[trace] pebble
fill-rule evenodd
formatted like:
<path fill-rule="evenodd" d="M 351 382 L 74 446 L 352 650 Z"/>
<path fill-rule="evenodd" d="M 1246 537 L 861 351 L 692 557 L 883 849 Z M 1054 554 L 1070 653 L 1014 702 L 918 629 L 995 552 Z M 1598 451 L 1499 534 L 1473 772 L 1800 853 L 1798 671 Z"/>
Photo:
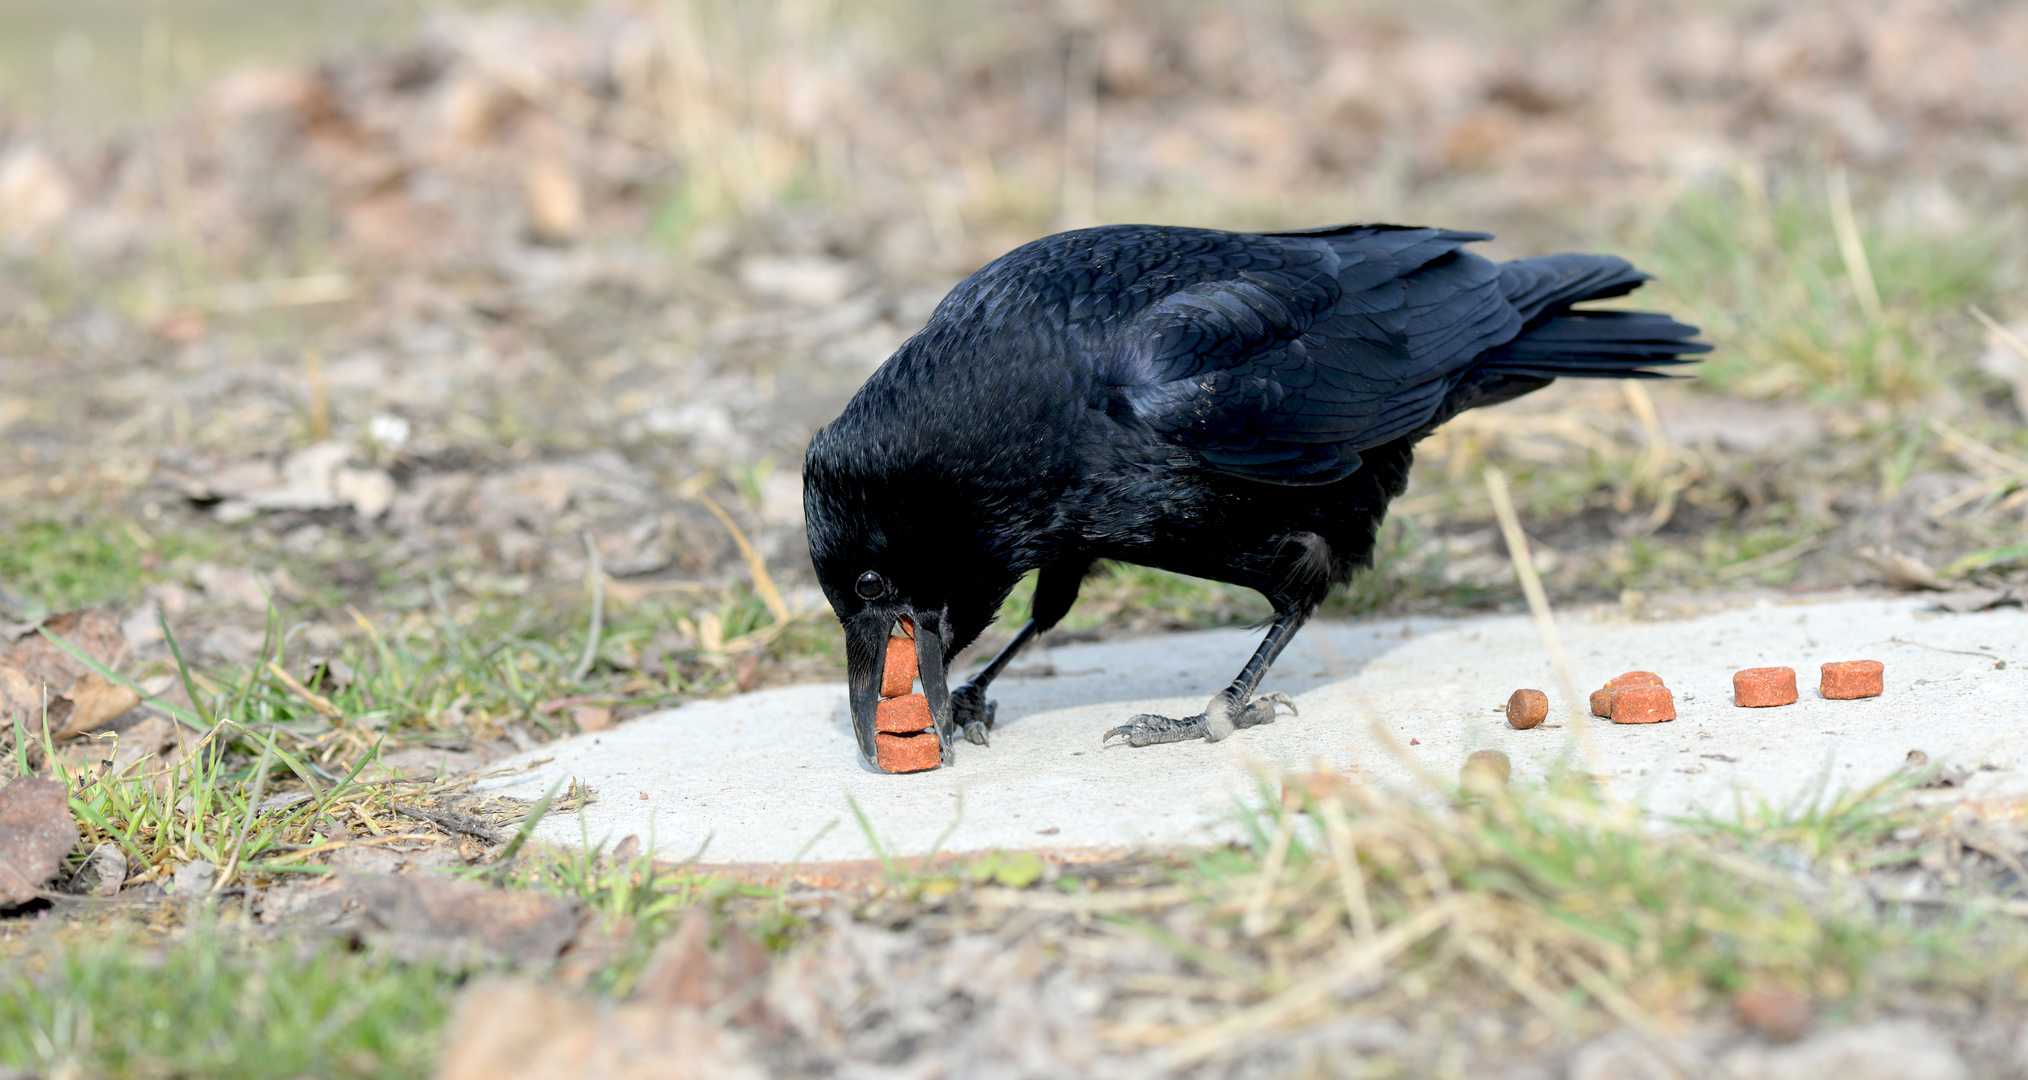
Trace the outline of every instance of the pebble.
<path fill-rule="evenodd" d="M 1461 770 L 1460 777 L 1461 785 L 1469 790 L 1477 787 L 1505 785 L 1511 777 L 1512 767 L 1509 757 L 1499 750 L 1485 749 L 1471 753 Z"/>
<path fill-rule="evenodd" d="M 1732 1003 L 1734 1015 L 1739 1023 L 1777 1041 L 1790 1043 L 1808 1033 L 1815 1020 L 1815 1006 L 1809 998 L 1793 990 L 1778 987 L 1743 991 L 1735 996 Z"/>
<path fill-rule="evenodd" d="M 1533 689 L 1518 689 L 1511 695 L 1506 707 L 1507 720 L 1513 728 L 1524 730 L 1534 728 L 1547 718 L 1548 700 L 1544 692 Z"/>

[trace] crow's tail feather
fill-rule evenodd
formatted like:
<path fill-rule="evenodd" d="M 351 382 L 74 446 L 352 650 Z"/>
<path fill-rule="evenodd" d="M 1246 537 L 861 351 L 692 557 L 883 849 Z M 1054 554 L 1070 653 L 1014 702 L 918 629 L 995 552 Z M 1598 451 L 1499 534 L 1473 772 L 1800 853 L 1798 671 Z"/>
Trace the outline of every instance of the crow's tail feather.
<path fill-rule="evenodd" d="M 1573 310 L 1573 304 L 1627 294 L 1648 278 L 1618 257 L 1587 255 L 1556 255 L 1501 264 L 1501 288 L 1525 322 L 1517 338 L 1484 356 L 1458 376 L 1438 411 L 1421 430 L 1423 434 L 1464 410 L 1506 402 L 1543 387 L 1559 377 L 1645 379 L 1670 377 L 1655 369 L 1691 363 L 1711 346 L 1693 340 L 1699 330 L 1663 314 L 1650 312 Z"/>
<path fill-rule="evenodd" d="M 1710 345 L 1692 340 L 1699 329 L 1658 313 L 1627 311 L 1574 311 L 1566 309 L 1549 314 L 1512 341 L 1482 358 L 1474 367 L 1483 373 L 1522 377 L 1661 378 L 1666 374 L 1645 369 L 1692 363 L 1695 355 L 1710 351 Z"/>

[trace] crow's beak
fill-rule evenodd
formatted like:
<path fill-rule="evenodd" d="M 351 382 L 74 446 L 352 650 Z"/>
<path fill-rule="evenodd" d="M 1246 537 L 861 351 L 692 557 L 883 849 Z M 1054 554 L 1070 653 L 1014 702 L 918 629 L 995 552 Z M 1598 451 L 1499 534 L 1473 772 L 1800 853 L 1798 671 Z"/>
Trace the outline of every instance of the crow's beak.
<path fill-rule="evenodd" d="M 845 622 L 849 696 L 854 730 L 862 756 L 869 765 L 878 768 L 875 720 L 890 635 L 903 618 L 914 628 L 920 689 L 927 699 L 941 751 L 942 765 L 952 764 L 954 726 L 945 666 L 946 642 L 942 612 L 866 610 Z"/>

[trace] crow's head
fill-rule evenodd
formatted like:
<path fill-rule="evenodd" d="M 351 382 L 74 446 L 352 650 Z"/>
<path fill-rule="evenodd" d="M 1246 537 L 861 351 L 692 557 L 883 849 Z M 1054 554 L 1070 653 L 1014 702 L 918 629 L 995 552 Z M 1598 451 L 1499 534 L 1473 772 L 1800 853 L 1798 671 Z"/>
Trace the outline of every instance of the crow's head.
<path fill-rule="evenodd" d="M 992 500 L 980 503 L 981 486 L 951 475 L 935 449 L 888 437 L 847 417 L 817 433 L 806 457 L 803 480 L 809 545 L 818 580 L 845 633 L 851 708 L 860 750 L 870 764 L 876 760 L 874 719 L 889 638 L 906 623 L 913 626 L 921 682 L 948 765 L 953 741 L 952 713 L 946 671 L 948 662 L 989 624 L 1021 573 L 1001 551 Z"/>

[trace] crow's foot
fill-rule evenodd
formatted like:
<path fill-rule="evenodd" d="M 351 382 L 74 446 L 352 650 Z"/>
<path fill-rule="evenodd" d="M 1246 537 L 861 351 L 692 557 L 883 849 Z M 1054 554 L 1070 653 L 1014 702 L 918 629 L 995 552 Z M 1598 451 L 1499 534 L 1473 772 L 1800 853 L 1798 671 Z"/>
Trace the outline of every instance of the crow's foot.
<path fill-rule="evenodd" d="M 953 721 L 968 741 L 981 746 L 988 746 L 988 734 L 994 725 L 998 702 L 985 699 L 983 688 L 968 682 L 951 693 Z"/>
<path fill-rule="evenodd" d="M 1210 700 L 1204 713 L 1179 719 L 1152 714 L 1142 714 L 1131 718 L 1129 722 L 1106 733 L 1101 742 L 1123 736 L 1129 746 L 1139 747 L 1202 738 L 1213 742 L 1221 740 L 1236 730 L 1273 722 L 1277 705 L 1286 707 L 1292 715 L 1297 711 L 1293 701 L 1284 693 L 1272 692 L 1261 695 L 1249 703 L 1240 704 L 1229 691 L 1222 691 Z"/>

